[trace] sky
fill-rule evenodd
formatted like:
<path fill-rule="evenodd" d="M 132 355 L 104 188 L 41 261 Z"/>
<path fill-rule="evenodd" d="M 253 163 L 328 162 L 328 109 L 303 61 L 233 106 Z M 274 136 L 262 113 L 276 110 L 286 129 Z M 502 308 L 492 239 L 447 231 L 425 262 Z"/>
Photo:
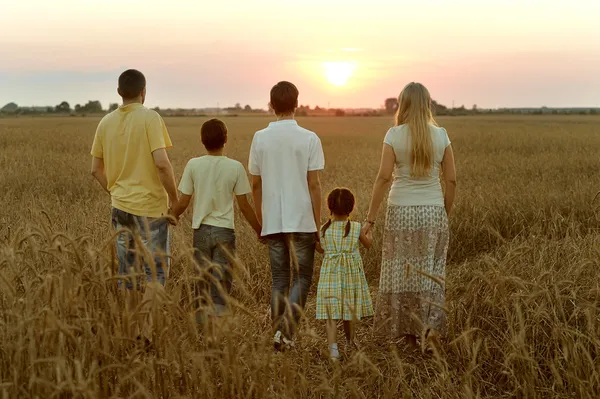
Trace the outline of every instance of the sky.
<path fill-rule="evenodd" d="M 290 80 L 300 89 L 300 104 L 325 107 L 381 107 L 386 97 L 397 97 L 405 84 L 415 80 L 427 86 L 436 102 L 448 105 L 485 108 L 539 106 L 600 106 L 600 0 L 452 0 L 359 0 L 218 0 L 162 0 L 0 0 L 0 105 L 13 101 L 20 105 L 55 105 L 66 99 L 72 105 L 98 99 L 105 107 L 120 100 L 116 92 L 118 75 L 127 68 L 140 69 L 147 77 L 147 106 L 196 108 L 230 106 L 236 103 L 266 109 L 270 88 L 279 80 Z"/>

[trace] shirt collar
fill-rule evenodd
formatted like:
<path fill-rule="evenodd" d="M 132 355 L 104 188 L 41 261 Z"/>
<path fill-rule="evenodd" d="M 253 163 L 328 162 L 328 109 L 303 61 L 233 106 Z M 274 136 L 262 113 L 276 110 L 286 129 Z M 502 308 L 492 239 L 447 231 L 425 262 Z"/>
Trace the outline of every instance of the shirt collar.
<path fill-rule="evenodd" d="M 283 120 L 270 122 L 269 126 L 282 125 L 298 125 L 296 120 L 288 119 Z"/>
<path fill-rule="evenodd" d="M 122 105 L 119 108 L 119 110 L 124 111 L 128 111 L 133 110 L 139 108 L 143 106 L 143 104 L 139 103 L 130 103 L 132 104 Z"/>

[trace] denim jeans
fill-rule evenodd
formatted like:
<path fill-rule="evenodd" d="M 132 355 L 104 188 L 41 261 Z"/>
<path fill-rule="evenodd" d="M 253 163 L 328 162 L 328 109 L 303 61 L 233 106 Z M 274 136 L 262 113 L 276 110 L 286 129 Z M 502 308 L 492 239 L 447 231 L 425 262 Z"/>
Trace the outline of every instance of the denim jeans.
<path fill-rule="evenodd" d="M 304 308 L 312 280 L 314 261 L 314 255 L 316 247 L 315 233 L 280 233 L 264 237 L 269 248 L 272 280 L 271 312 L 274 330 L 281 330 L 286 337 L 291 338 L 300 319 L 301 312 Z M 286 316 L 286 298 L 291 307 L 291 315 Z M 290 289 L 290 275 L 292 275 L 292 281 Z"/>
<path fill-rule="evenodd" d="M 152 282 L 155 274 L 157 282 L 164 286 L 170 263 L 169 223 L 166 218 L 152 218 L 137 216 L 113 207 L 112 212 L 112 223 L 115 230 L 120 231 L 116 238 L 116 249 L 119 262 L 119 269 L 118 274 L 122 276 L 130 274 L 132 268 L 134 273 L 142 273 L 142 266 L 147 282 Z M 125 283 L 126 288 L 132 289 L 134 279 L 130 278 Z M 146 252 L 152 256 L 153 262 L 149 262 L 148 257 L 144 256 Z M 136 287 L 140 287 L 142 281 L 138 278 L 136 282 Z M 123 281 L 119 280 L 119 287 L 123 286 Z M 145 247 L 141 249 L 140 244 Z"/>
<path fill-rule="evenodd" d="M 230 295 L 232 287 L 232 278 L 230 256 L 235 256 L 236 242 L 234 229 L 232 229 L 202 224 L 199 228 L 194 230 L 193 240 L 195 259 L 202 271 L 204 272 L 201 280 L 197 282 L 194 286 L 195 295 L 198 299 L 197 306 L 208 305 L 213 305 L 215 310 L 214 312 L 217 316 L 227 311 L 227 296 Z"/>

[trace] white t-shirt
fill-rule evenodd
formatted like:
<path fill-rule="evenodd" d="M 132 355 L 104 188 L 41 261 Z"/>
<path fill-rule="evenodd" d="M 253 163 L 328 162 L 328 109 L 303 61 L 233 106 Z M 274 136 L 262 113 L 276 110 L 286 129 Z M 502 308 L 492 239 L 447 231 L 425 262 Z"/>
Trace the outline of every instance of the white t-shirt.
<path fill-rule="evenodd" d="M 283 120 L 270 123 L 267 128 L 255 133 L 250 150 L 249 171 L 252 175 L 261 176 L 262 182 L 262 235 L 297 232 L 298 233 L 308 233 L 317 232 L 307 178 L 307 171 L 324 170 L 324 156 L 320 139 L 315 133 L 301 127 L 293 120 Z"/>
<path fill-rule="evenodd" d="M 450 140 L 445 129 L 430 125 L 430 130 L 433 144 L 434 160 L 429 176 L 421 178 L 410 177 L 411 165 L 410 157 L 412 146 L 408 125 L 400 125 L 389 129 L 384 139 L 384 143 L 390 145 L 394 151 L 396 160 L 393 183 L 389 193 L 388 204 L 400 206 L 431 205 L 445 206 L 439 177 L 441 165 L 446 148 L 450 145 Z"/>
<path fill-rule="evenodd" d="M 193 217 L 192 228 L 197 229 L 203 224 L 219 227 L 234 229 L 234 208 L 233 204 L 234 196 L 247 194 L 251 192 L 250 184 L 244 167 L 240 162 L 230 159 L 225 156 L 206 156 L 191 159 L 186 166 L 178 189 L 185 195 L 194 195 L 193 204 Z"/>

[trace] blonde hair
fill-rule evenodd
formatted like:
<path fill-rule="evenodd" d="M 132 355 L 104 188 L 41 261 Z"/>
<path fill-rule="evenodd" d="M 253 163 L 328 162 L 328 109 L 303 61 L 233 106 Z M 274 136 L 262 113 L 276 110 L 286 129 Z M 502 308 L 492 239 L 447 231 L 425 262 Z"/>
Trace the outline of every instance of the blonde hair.
<path fill-rule="evenodd" d="M 412 82 L 405 86 L 398 98 L 398 109 L 395 118 L 396 126 L 408 124 L 412 145 L 410 158 L 411 164 L 411 177 L 423 177 L 429 174 L 433 165 L 433 145 L 430 130 L 430 125 L 438 126 L 432 115 L 430 94 L 426 87 L 419 83 Z"/>

